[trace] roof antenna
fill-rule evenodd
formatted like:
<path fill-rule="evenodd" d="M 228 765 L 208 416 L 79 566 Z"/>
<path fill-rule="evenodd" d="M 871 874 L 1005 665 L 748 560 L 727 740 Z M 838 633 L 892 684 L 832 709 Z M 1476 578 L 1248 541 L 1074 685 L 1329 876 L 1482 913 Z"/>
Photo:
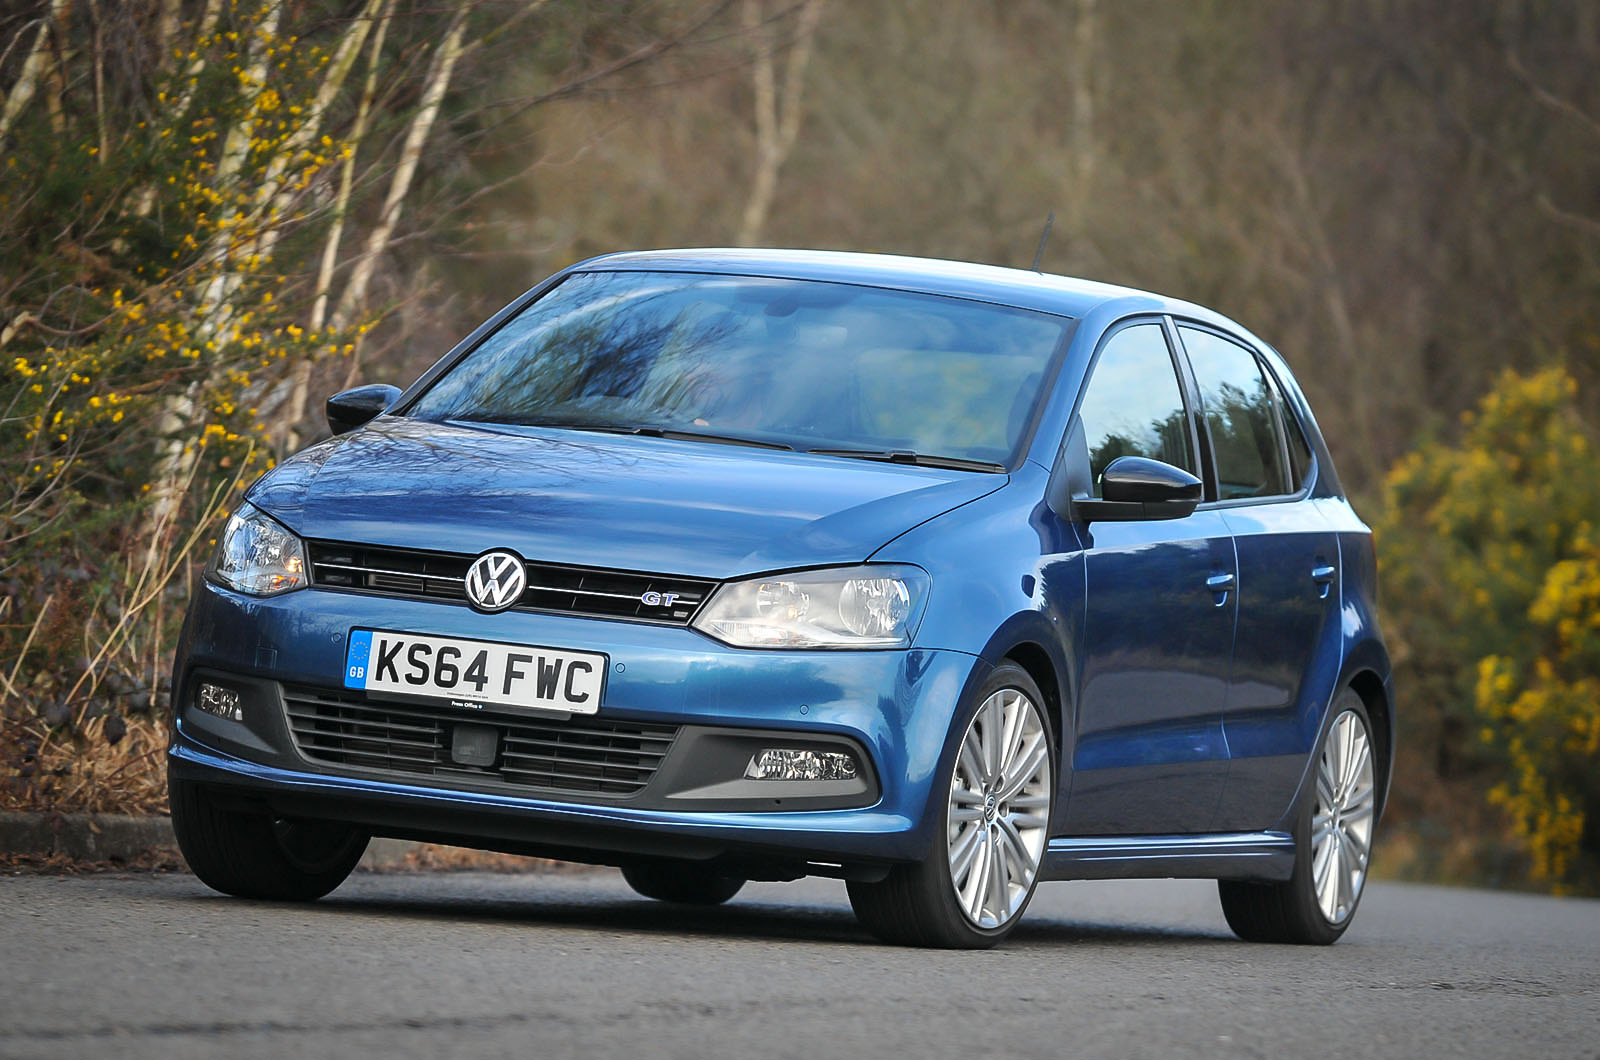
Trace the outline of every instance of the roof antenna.
<path fill-rule="evenodd" d="M 1039 272 L 1044 251 L 1053 227 L 1054 214 L 1052 210 L 1048 215 L 1042 230 L 1032 267 L 1032 271 Z"/>

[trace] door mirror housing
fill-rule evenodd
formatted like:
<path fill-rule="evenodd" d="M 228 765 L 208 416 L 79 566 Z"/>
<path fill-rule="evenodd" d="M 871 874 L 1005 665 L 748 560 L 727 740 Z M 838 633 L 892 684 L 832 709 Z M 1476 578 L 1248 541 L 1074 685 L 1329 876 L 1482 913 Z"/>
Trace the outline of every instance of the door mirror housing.
<path fill-rule="evenodd" d="M 1112 461 L 1101 475 L 1101 498 L 1073 498 L 1075 516 L 1083 522 L 1173 519 L 1189 516 L 1204 497 L 1202 481 L 1188 472 L 1158 460 L 1133 456 L 1123 456 Z"/>
<path fill-rule="evenodd" d="M 399 398 L 402 392 L 399 388 L 388 384 L 370 384 L 339 392 L 328 399 L 325 408 L 328 425 L 334 435 L 343 434 L 363 425 L 381 414 Z"/>

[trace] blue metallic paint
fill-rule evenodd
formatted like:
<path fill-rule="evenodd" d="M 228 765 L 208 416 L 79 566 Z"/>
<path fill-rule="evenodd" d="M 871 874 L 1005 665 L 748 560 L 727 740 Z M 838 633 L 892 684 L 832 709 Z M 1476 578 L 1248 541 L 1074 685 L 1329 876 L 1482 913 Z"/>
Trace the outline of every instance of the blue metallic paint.
<path fill-rule="evenodd" d="M 1311 574 L 1315 566 L 1338 566 L 1339 540 L 1318 509 L 1324 502 L 1306 500 L 1228 507 L 1219 512 L 1233 533 L 1239 560 L 1239 614 L 1224 722 L 1229 761 L 1227 789 L 1210 827 L 1218 831 L 1244 831 L 1269 827 L 1294 793 L 1317 734 L 1317 724 L 1327 700 L 1328 678 L 1336 672 L 1341 650 L 1337 618 L 1337 585 L 1325 600 Z"/>
<path fill-rule="evenodd" d="M 1213 591 L 1208 583 L 1215 575 L 1235 572 L 1234 548 L 1225 523 L 1213 512 L 1198 511 L 1184 519 L 1090 525 L 1086 534 L 1085 643 L 1077 719 L 1077 740 L 1067 829 L 1077 835 L 1206 832 L 1227 775 L 1227 752 L 1222 725 L 1228 681 L 1216 662 L 1233 648 L 1237 594 Z"/>
<path fill-rule="evenodd" d="M 506 547 L 542 562 L 613 567 L 720 579 L 778 569 L 853 563 L 908 527 L 1005 486 L 1004 476 L 859 461 L 675 440 L 537 428 L 435 424 L 389 416 L 317 446 L 308 459 L 297 457 L 250 490 L 247 498 L 303 537 L 468 553 Z"/>
<path fill-rule="evenodd" d="M 968 682 L 988 668 L 968 653 L 920 649 L 878 652 L 755 652 L 729 648 L 690 630 L 514 611 L 491 616 L 496 639 L 604 651 L 612 658 L 604 708 L 606 716 L 651 721 L 699 722 L 729 727 L 836 732 L 859 738 L 877 764 L 899 764 L 878 805 L 862 810 L 804 814 L 723 815 L 703 812 L 668 814 L 609 806 L 576 807 L 568 800 L 498 797 L 493 801 L 554 821 L 579 812 L 612 820 L 747 827 L 766 832 L 777 849 L 809 822 L 836 821 L 841 829 L 837 851 L 864 856 L 870 852 L 844 838 L 855 829 L 879 837 L 875 858 L 921 857 L 933 837 L 923 815 L 955 706 Z M 177 664 L 180 675 L 197 666 L 303 685 L 339 687 L 346 634 L 352 627 L 371 624 L 378 603 L 385 628 L 450 636 L 483 636 L 485 618 L 464 605 L 371 597 L 359 593 L 314 591 L 257 600 L 208 583 L 194 598 Z M 179 759 L 226 770 L 195 735 L 179 731 L 173 745 Z M 311 782 L 299 774 L 253 765 L 244 775 L 302 786 Z M 373 781 L 366 787 L 404 796 L 417 788 Z M 274 666 L 255 665 L 262 651 L 273 653 Z M 180 704 L 191 693 L 187 685 L 177 690 Z M 481 797 L 452 792 L 455 802 Z"/>
<path fill-rule="evenodd" d="M 331 798 L 355 788 L 431 815 L 447 807 L 471 838 L 473 814 L 494 812 L 530 831 L 579 820 L 754 850 L 873 861 L 923 858 L 938 834 L 937 781 L 950 767 L 970 689 L 1005 656 L 1046 659 L 1061 772 L 1046 875 L 1126 874 L 1281 876 L 1282 838 L 1333 694 L 1363 673 L 1389 696 L 1389 665 L 1377 625 L 1370 534 L 1347 504 L 1311 412 L 1279 356 L 1243 329 L 1209 310 L 1142 292 L 1003 269 L 861 255 L 743 251 L 685 251 L 609 256 L 573 268 L 720 271 L 900 287 L 1060 313 L 1078 321 L 1021 463 L 1009 474 L 965 473 L 679 441 L 527 428 L 457 428 L 404 420 L 404 408 L 435 376 L 560 275 L 518 299 L 446 355 L 373 425 L 307 449 L 252 488 L 249 498 L 302 536 L 463 552 L 508 546 L 533 559 L 722 578 L 790 568 L 873 561 L 917 564 L 933 575 L 928 609 L 909 652 L 790 652 L 729 649 L 692 630 L 522 612 L 482 617 L 464 606 L 314 589 L 258 600 L 207 584 L 196 594 L 175 663 L 180 704 L 193 666 L 338 687 L 346 633 L 380 614 L 385 628 L 602 650 L 614 661 L 603 710 L 621 717 L 838 732 L 861 740 L 883 780 L 882 799 L 870 808 L 792 813 L 683 813 L 443 790 L 271 768 L 219 753 L 179 725 L 173 734 L 173 769 L 195 779 Z M 1096 348 L 1110 327 L 1150 313 L 1207 323 L 1251 345 L 1266 361 L 1307 434 L 1318 464 L 1309 499 L 1271 506 L 1226 506 L 1171 524 L 1086 525 L 1065 520 L 1042 501 Z M 1303 517 L 1312 529 L 1290 558 L 1296 564 L 1337 544 L 1339 577 L 1322 620 L 1301 600 L 1292 614 L 1320 630 L 1298 676 L 1255 648 L 1275 619 L 1255 607 L 1257 557 L 1236 561 L 1230 535 L 1261 535 Z M 1121 552 L 1149 557 L 1153 565 L 1112 577 L 1105 615 L 1094 604 L 1095 558 Z M 1147 814 L 1128 813 L 1123 830 L 1174 834 L 1122 841 L 1066 836 L 1115 829 L 1118 800 L 1150 799 Z M 1152 645 L 1164 645 L 1175 695 L 1139 697 Z M 1246 664 L 1229 675 L 1234 635 L 1200 632 L 1239 609 Z M 1203 579 L 1238 562 L 1239 591 L 1219 608 Z M 1205 807 L 1164 825 L 1157 807 Z M 1124 793 L 1093 808 L 1095 788 Z"/>

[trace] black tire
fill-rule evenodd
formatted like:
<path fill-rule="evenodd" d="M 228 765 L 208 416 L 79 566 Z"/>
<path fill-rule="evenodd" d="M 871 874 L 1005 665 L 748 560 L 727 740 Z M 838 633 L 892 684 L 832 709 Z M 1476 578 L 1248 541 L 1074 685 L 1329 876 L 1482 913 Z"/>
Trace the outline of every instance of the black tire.
<path fill-rule="evenodd" d="M 923 862 L 895 866 L 881 882 L 848 881 L 847 888 L 851 905 L 860 923 L 879 940 L 894 945 L 955 949 L 987 949 L 1006 939 L 1020 922 L 1038 884 L 1036 872 L 1018 909 L 1000 926 L 986 929 L 973 923 L 959 905 L 951 875 L 945 814 L 954 777 L 953 767 L 946 770 L 927 811 L 939 817 L 938 837 L 930 856 Z M 1050 804 L 1045 813 L 1046 823 L 1054 807 L 1054 790 L 1058 775 L 1057 742 L 1043 695 L 1027 671 L 1009 662 L 996 667 L 959 714 L 959 726 L 955 734 L 958 748 L 981 705 L 996 692 L 1015 689 L 1028 697 L 1038 710 L 1048 748 Z"/>
<path fill-rule="evenodd" d="M 204 786 L 169 778 L 169 794 L 173 826 L 180 849 L 192 872 L 210 888 L 240 898 L 285 901 L 312 901 L 329 893 L 348 877 L 365 850 L 370 836 L 353 827 L 336 823 L 292 820 L 224 808 Z"/>
<path fill-rule="evenodd" d="M 1337 923 L 1325 916 L 1317 897 L 1313 875 L 1312 821 L 1316 787 L 1315 770 L 1336 720 L 1347 711 L 1356 715 L 1365 730 L 1370 747 L 1375 747 L 1370 719 L 1361 697 L 1348 687 L 1337 696 L 1330 711 L 1330 723 L 1312 761 L 1312 775 L 1297 807 L 1294 832 L 1296 852 L 1293 876 L 1285 883 L 1266 883 L 1220 880 L 1219 893 L 1225 918 L 1237 937 L 1252 942 L 1310 945 L 1328 945 L 1338 940 L 1353 922 L 1365 885 L 1358 891 L 1348 913 Z"/>
<path fill-rule="evenodd" d="M 631 863 L 622 867 L 623 878 L 641 896 L 670 903 L 709 906 L 725 903 L 740 891 L 745 883 L 744 879 L 717 874 L 705 866 L 692 862 L 661 859 Z"/>

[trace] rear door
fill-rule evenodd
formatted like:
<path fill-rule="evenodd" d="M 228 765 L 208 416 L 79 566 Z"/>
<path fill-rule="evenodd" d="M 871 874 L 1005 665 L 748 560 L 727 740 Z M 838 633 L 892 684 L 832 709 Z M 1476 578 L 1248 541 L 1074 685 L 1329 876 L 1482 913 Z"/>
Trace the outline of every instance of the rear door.
<path fill-rule="evenodd" d="M 1228 527 L 1217 511 L 1198 511 L 1188 518 L 1161 521 L 1095 522 L 1077 527 L 1084 544 L 1085 624 L 1066 832 L 1077 835 L 1166 834 L 1203 831 L 1214 813 L 1227 768 L 1222 716 L 1235 618 L 1233 546 Z M 1122 455 L 1149 456 L 1199 474 L 1198 436 L 1163 326 L 1152 319 L 1122 326 L 1103 341 L 1062 458 L 1088 465 L 1083 479 L 1096 497 L 1103 467 Z"/>
<path fill-rule="evenodd" d="M 1272 827 L 1288 808 L 1315 740 L 1328 681 L 1317 667 L 1338 666 L 1339 543 L 1309 489 L 1314 470 L 1309 447 L 1267 368 L 1249 348 L 1216 331 L 1181 323 L 1178 329 L 1199 394 L 1217 492 L 1215 509 L 1231 531 L 1238 559 L 1238 624 L 1223 724 L 1230 763 L 1226 782 L 1211 831 L 1253 831 Z"/>

